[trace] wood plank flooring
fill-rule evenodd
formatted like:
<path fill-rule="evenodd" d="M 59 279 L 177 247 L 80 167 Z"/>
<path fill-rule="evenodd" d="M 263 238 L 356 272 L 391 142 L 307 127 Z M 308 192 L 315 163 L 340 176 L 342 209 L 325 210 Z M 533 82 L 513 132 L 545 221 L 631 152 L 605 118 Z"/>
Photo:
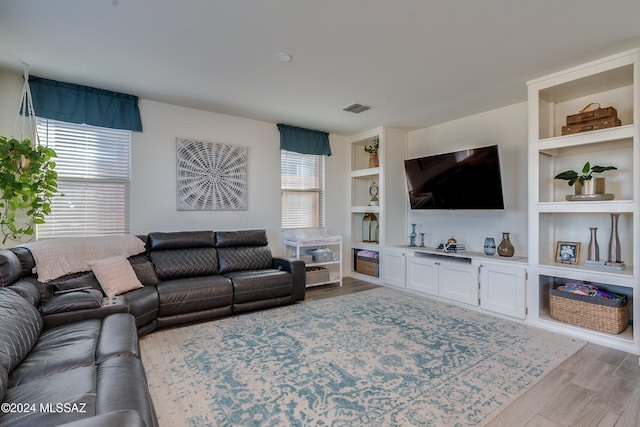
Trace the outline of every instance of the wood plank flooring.
<path fill-rule="evenodd" d="M 589 343 L 530 389 L 485 425 L 489 427 L 554 427 L 565 426 L 588 427 L 640 427 L 640 368 L 638 356 Z M 307 288 L 306 300 L 313 300 L 343 295 L 375 288 L 379 286 L 351 278 L 344 278 L 342 287 L 336 284 Z"/>

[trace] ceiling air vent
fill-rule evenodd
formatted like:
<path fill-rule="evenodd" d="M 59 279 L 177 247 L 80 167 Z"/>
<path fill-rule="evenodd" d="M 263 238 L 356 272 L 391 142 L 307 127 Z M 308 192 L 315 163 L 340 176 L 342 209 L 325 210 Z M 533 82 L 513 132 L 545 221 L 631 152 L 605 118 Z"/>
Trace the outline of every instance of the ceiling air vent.
<path fill-rule="evenodd" d="M 355 103 L 341 109 L 344 111 L 351 112 L 357 114 L 361 113 L 370 109 L 371 109 L 371 107 L 364 105 L 356 103 Z"/>

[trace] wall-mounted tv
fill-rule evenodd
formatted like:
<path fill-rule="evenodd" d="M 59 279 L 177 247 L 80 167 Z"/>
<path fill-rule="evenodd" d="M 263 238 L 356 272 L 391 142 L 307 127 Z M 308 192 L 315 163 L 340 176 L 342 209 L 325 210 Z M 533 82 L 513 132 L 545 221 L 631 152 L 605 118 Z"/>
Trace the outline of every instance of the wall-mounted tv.
<path fill-rule="evenodd" d="M 405 160 L 405 168 L 411 209 L 504 209 L 504 205 L 500 163 L 498 145 L 489 146 Z"/>

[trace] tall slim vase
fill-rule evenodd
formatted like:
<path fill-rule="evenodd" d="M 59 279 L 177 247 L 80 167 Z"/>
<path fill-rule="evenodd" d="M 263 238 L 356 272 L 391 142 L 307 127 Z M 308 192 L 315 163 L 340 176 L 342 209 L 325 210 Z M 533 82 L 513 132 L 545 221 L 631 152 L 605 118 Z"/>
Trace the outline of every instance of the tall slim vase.
<path fill-rule="evenodd" d="M 611 213 L 611 234 L 609 242 L 608 261 L 612 263 L 621 263 L 621 255 L 620 242 L 618 232 L 618 225 L 619 213 Z"/>
<path fill-rule="evenodd" d="M 590 227 L 590 239 L 588 247 L 588 255 L 587 259 L 590 261 L 600 261 L 599 250 L 599 246 L 597 240 L 597 227 Z"/>

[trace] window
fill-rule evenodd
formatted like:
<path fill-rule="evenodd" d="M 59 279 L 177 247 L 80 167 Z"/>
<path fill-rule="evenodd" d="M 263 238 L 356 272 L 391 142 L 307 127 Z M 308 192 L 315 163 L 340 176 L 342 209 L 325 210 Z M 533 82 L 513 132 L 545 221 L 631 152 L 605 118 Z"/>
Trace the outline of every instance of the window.
<path fill-rule="evenodd" d="M 281 150 L 281 225 L 283 229 L 290 228 L 312 228 L 325 226 L 324 179 L 325 157 L 321 155 L 302 154 L 290 151 Z"/>
<path fill-rule="evenodd" d="M 57 152 L 56 169 L 58 176 L 58 190 L 64 196 L 56 196 L 52 201 L 52 213 L 45 218 L 46 223 L 37 227 L 38 239 L 61 237 L 106 235 L 113 234 L 125 234 L 129 232 L 130 155 L 131 132 L 127 130 L 119 130 L 38 118 L 37 126 L 41 144 L 46 144 Z"/>

